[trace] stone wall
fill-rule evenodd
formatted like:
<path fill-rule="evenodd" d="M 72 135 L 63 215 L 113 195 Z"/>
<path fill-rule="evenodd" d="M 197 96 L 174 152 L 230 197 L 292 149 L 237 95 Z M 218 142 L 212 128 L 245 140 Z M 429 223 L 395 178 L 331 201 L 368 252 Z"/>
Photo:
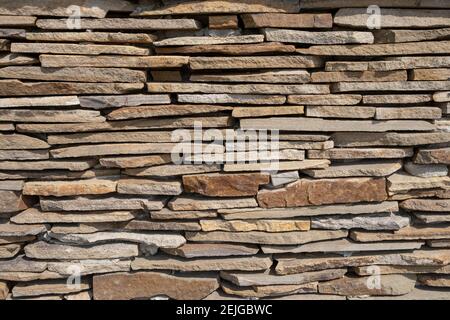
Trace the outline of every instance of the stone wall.
<path fill-rule="evenodd" d="M 335 0 L 269 0 L 166 1 L 82 0 L 0 0 L 0 299 L 136 299 L 162 297 L 177 299 L 264 298 L 279 299 L 352 299 L 356 297 L 399 299 L 450 299 L 450 117 L 450 2 L 429 0 Z M 253 143 L 268 132 L 271 152 L 260 152 L 263 145 Z M 212 151 L 216 161 L 208 161 L 207 152 Z M 242 156 L 249 157 L 247 162 L 232 161 Z M 234 143 L 248 137 L 244 145 Z"/>

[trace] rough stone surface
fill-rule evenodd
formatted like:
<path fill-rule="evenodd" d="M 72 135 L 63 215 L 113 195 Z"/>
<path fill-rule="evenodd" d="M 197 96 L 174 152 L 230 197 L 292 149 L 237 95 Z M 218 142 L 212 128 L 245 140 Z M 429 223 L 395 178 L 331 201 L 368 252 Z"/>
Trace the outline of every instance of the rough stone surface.
<path fill-rule="evenodd" d="M 93 291 L 94 299 L 99 300 L 128 300 L 142 298 L 149 298 L 155 296 L 165 295 L 175 299 L 182 299 L 197 300 L 205 297 L 218 288 L 219 285 L 216 277 L 208 275 L 176 276 L 163 273 L 151 272 L 138 272 L 133 274 L 125 273 L 120 273 L 105 275 L 95 276 L 93 280 Z"/>

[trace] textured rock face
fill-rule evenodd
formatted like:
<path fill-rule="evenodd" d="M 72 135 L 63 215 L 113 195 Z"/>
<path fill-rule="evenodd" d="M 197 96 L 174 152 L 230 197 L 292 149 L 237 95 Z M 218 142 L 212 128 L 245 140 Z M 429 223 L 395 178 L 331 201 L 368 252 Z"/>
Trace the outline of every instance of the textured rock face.
<path fill-rule="evenodd" d="M 216 277 L 210 276 L 192 276 L 194 277 L 172 276 L 164 273 L 148 272 L 140 272 L 132 274 L 121 273 L 106 275 L 94 276 L 94 299 L 99 300 L 126 300 L 142 298 L 150 298 L 154 296 L 165 295 L 173 299 L 180 299 L 198 300 L 205 297 L 218 288 L 218 282 Z"/>
<path fill-rule="evenodd" d="M 288 185 L 284 188 L 272 191 L 270 190 L 263 190 L 258 193 L 258 202 L 260 206 L 265 208 L 284 207 L 290 207 L 327 204 L 342 203 L 349 203 L 379 201 L 387 200 L 385 179 L 349 178 L 346 179 L 303 180 L 303 179 Z"/>
<path fill-rule="evenodd" d="M 450 299 L 450 10 L 449 1 L 427 0 L 214 0 L 208 1 L 186 0 L 24 0 L 14 1 L 0 0 L 0 300 L 245 299 L 315 300 L 386 299 L 399 300 Z M 79 270 L 82 280 L 79 286 L 67 286 Z M 380 19 L 370 9 L 380 7 Z"/>

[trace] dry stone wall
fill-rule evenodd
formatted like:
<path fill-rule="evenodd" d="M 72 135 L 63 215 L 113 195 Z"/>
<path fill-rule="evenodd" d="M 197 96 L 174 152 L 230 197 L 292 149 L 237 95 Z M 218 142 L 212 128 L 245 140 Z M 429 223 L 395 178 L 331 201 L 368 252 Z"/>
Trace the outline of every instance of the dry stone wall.
<path fill-rule="evenodd" d="M 450 299 L 450 117 L 450 1 L 421 0 L 304 0 L 131 1 L 117 0 L 0 0 L 0 299 L 138 299 L 160 297 L 175 299 Z M 278 152 L 260 152 L 263 146 L 250 143 L 267 131 Z M 215 156 L 215 162 L 206 157 L 208 152 Z M 249 162 L 233 161 L 244 156 Z M 227 140 L 214 139 L 226 133 Z"/>

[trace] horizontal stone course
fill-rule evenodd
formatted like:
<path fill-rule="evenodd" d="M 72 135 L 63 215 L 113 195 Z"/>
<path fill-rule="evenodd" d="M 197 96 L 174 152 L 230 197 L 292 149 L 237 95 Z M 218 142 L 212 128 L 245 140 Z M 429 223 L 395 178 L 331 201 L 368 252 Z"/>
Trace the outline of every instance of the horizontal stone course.
<path fill-rule="evenodd" d="M 214 0 L 208 1 L 186 0 L 143 1 L 131 0 L 0 0 L 0 300 L 449 300 L 450 293 L 450 17 L 448 1 L 428 0 Z M 203 310 L 184 303 L 184 315 Z"/>

